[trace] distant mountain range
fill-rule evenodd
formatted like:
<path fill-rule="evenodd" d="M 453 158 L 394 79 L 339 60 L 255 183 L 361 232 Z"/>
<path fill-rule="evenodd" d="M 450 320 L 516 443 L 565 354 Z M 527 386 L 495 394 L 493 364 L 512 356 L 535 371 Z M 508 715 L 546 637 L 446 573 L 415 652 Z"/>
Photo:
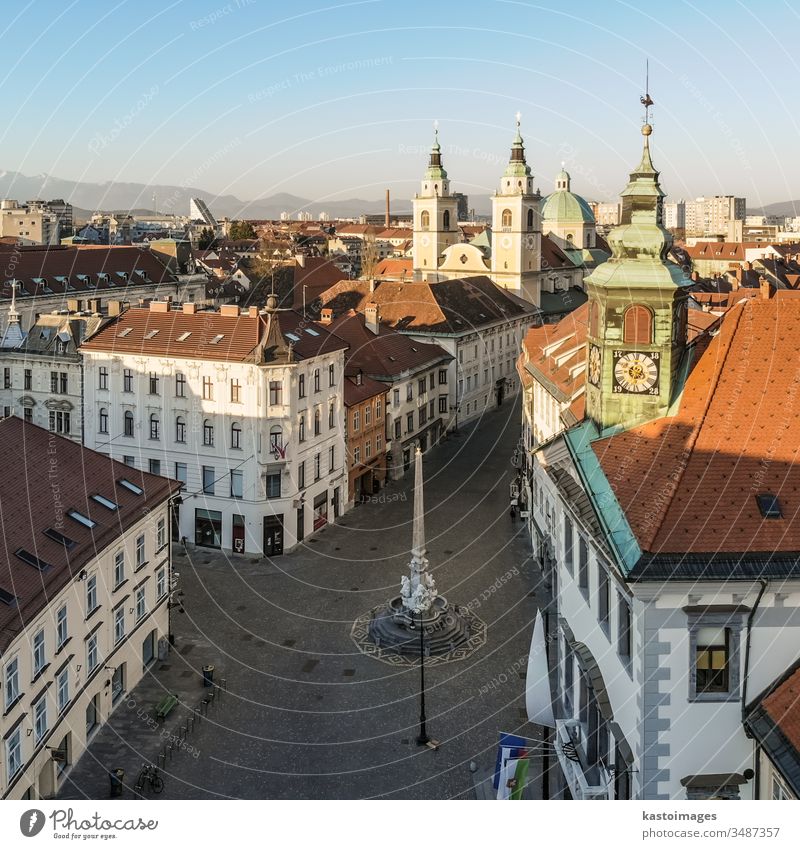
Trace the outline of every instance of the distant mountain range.
<path fill-rule="evenodd" d="M 23 202 L 34 199 L 48 200 L 62 198 L 73 205 L 77 217 L 99 210 L 108 211 L 130 211 L 156 208 L 160 213 L 188 214 L 190 197 L 198 197 L 205 201 L 216 217 L 267 219 L 278 219 L 283 211 L 292 213 L 293 217 L 300 211 L 307 211 L 316 217 L 321 212 L 326 212 L 332 217 L 353 217 L 362 214 L 381 214 L 384 210 L 386 201 L 355 199 L 319 202 L 286 193 L 280 193 L 264 198 L 248 201 L 229 195 L 216 195 L 199 188 L 161 184 L 149 184 L 118 182 L 95 183 L 70 181 L 44 174 L 31 177 L 16 172 L 2 171 L 0 175 L 0 198 L 10 198 Z M 393 214 L 410 213 L 410 200 L 405 198 L 393 204 Z M 487 197 L 481 207 L 489 205 Z"/>
<path fill-rule="evenodd" d="M 795 216 L 800 215 L 800 200 L 792 200 L 790 201 L 784 201 L 770 204 L 760 208 L 747 210 L 748 214 L 763 215 L 790 216 Z"/>

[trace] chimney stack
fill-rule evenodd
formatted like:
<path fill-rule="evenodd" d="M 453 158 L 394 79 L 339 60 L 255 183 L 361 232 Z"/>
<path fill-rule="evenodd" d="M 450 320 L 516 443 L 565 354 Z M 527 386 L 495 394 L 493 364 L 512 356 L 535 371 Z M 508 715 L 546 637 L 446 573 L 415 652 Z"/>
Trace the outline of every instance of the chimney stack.
<path fill-rule="evenodd" d="M 304 268 L 305 266 L 305 254 L 298 253 L 295 257 L 296 262 L 299 267 Z"/>
<path fill-rule="evenodd" d="M 192 302 L 185 302 L 182 306 L 183 313 L 188 315 L 192 315 L 196 314 L 196 304 Z"/>
<path fill-rule="evenodd" d="M 333 309 L 328 307 L 322 309 L 320 318 L 319 323 L 323 325 L 328 325 L 332 323 L 333 317 Z"/>
<path fill-rule="evenodd" d="M 768 280 L 763 276 L 759 277 L 760 295 L 762 299 L 770 299 L 772 296 L 772 287 Z"/>
<path fill-rule="evenodd" d="M 385 214 L 385 228 L 389 229 L 390 225 L 390 190 L 386 188 Z"/>
<path fill-rule="evenodd" d="M 166 313 L 169 312 L 169 303 L 165 301 L 149 301 L 149 311 L 152 312 Z"/>
<path fill-rule="evenodd" d="M 365 325 L 373 334 L 378 335 L 380 330 L 379 320 L 380 320 L 378 303 L 370 302 L 365 305 Z"/>
<path fill-rule="evenodd" d="M 108 316 L 119 316 L 122 312 L 122 303 L 120 300 L 112 299 L 107 302 L 107 312 Z"/>
<path fill-rule="evenodd" d="M 76 299 L 67 299 L 67 309 L 71 312 L 78 312 L 82 309 L 82 304 L 80 300 Z"/>

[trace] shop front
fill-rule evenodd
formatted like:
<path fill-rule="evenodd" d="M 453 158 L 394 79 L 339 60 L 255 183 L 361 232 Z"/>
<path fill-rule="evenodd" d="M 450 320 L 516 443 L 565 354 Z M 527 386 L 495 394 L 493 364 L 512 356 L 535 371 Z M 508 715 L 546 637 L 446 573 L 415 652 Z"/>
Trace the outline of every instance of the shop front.
<path fill-rule="evenodd" d="M 316 531 L 325 526 L 328 521 L 328 492 L 327 489 L 314 498 L 313 507 L 314 507 L 313 530 Z"/>
<path fill-rule="evenodd" d="M 218 511 L 209 510 L 197 508 L 195 511 L 195 544 L 201 546 L 213 548 L 221 548 L 222 540 L 222 513 Z"/>

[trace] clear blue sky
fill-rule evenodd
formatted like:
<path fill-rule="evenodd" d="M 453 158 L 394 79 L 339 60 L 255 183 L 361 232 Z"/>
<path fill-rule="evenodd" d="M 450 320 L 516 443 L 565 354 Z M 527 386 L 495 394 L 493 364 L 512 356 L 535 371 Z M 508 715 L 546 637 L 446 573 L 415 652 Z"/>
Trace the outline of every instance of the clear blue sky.
<path fill-rule="evenodd" d="M 798 81 L 800 74 L 800 12 L 781 0 L 743 3 L 715 0 L 544 2 L 377 0 L 344 3 L 217 0 L 23 0 L 5 11 L 2 19 L 4 120 L 0 145 L 0 169 L 100 182 L 110 180 L 187 184 L 248 199 L 285 191 L 314 199 L 380 196 L 387 185 L 397 197 L 411 195 L 423 168 L 433 120 L 438 118 L 446 165 L 455 189 L 478 194 L 492 191 L 507 158 L 516 110 L 520 109 L 529 162 L 543 191 L 549 191 L 562 158 L 573 175 L 573 188 L 593 199 L 615 198 L 638 156 L 645 59 L 650 58 L 651 93 L 655 101 L 653 151 L 670 197 L 720 193 L 745 194 L 750 206 L 800 197 Z"/>

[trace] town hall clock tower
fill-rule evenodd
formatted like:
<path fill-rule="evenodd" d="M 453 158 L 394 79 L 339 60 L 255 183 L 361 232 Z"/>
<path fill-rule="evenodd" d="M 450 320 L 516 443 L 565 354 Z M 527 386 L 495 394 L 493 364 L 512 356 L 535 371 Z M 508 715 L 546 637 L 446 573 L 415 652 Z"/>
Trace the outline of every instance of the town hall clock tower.
<path fill-rule="evenodd" d="M 662 223 L 663 192 L 650 156 L 649 141 L 653 127 L 647 122 L 641 127 L 644 140 L 642 157 L 622 195 L 621 224 L 612 231 L 608 239 L 612 252 L 611 258 L 596 268 L 585 281 L 589 302 L 589 324 L 587 348 L 586 412 L 601 431 L 611 428 L 625 428 L 666 415 L 677 392 L 680 370 L 686 347 L 687 321 L 687 295 L 691 280 L 685 278 L 681 268 L 666 259 L 673 239 Z"/>

